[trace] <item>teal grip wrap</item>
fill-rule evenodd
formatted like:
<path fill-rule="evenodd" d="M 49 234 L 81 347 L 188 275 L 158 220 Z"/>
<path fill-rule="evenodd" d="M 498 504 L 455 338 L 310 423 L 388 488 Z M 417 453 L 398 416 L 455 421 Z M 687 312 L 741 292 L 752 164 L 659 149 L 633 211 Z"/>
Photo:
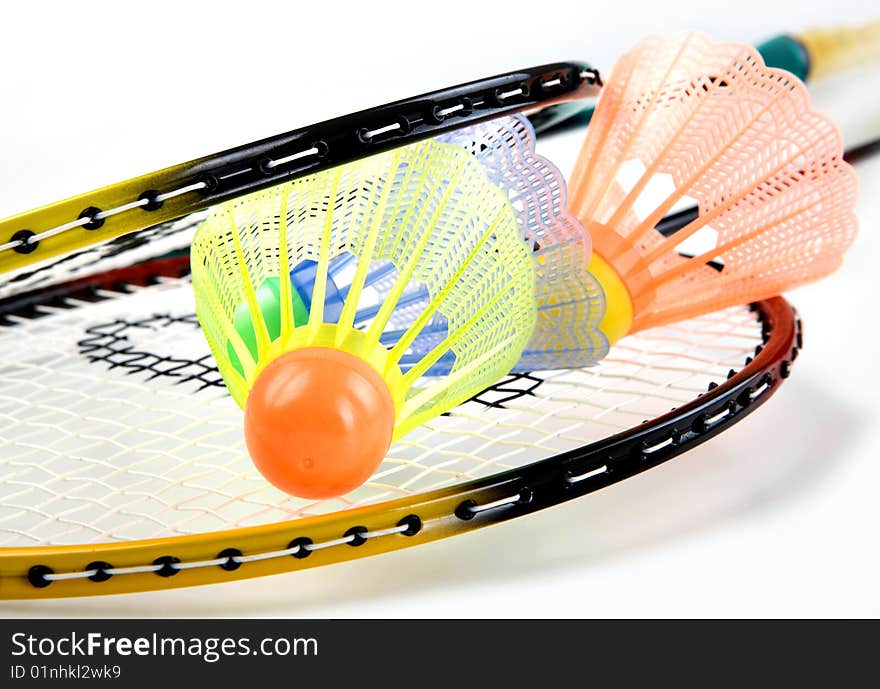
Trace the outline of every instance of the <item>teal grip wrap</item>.
<path fill-rule="evenodd" d="M 756 46 L 767 66 L 787 70 L 803 81 L 807 80 L 810 70 L 810 64 L 809 55 L 805 47 L 797 38 L 784 34 L 772 37 Z"/>

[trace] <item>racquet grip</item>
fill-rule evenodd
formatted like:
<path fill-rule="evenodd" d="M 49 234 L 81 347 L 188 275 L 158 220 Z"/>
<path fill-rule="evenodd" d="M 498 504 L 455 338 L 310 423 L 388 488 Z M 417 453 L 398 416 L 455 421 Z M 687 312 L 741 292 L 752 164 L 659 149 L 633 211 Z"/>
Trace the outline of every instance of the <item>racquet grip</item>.
<path fill-rule="evenodd" d="M 880 61 L 880 19 L 855 27 L 818 28 L 805 31 L 797 36 L 809 55 L 809 79 L 818 79 L 865 64 Z"/>

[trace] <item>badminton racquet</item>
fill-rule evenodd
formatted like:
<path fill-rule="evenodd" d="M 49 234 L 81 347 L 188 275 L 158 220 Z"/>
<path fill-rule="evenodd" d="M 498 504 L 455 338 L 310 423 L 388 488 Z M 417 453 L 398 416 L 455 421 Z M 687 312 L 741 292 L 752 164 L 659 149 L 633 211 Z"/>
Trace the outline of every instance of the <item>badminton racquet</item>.
<path fill-rule="evenodd" d="M 239 413 L 223 385 L 195 319 L 187 256 L 165 252 L 186 246 L 198 213 L 140 236 L 132 235 L 12 274 L 0 288 L 0 341 L 11 363 L 0 371 L 0 409 L 8 431 L 0 444 L 0 596 L 14 598 L 89 595 L 185 586 L 265 575 L 376 554 L 456 534 L 529 513 L 609 485 L 664 462 L 730 427 L 768 399 L 788 376 L 801 344 L 800 326 L 790 306 L 779 297 L 627 336 L 596 368 L 516 373 L 398 441 L 368 483 L 343 497 L 319 501 L 294 498 L 267 485 L 252 466 L 237 428 Z"/>
<path fill-rule="evenodd" d="M 522 515 L 595 491 L 671 459 L 735 424 L 768 399 L 786 379 L 801 343 L 799 323 L 790 306 L 780 297 L 626 337 L 598 367 L 512 375 L 396 443 L 368 483 L 344 497 L 320 501 L 293 498 L 268 485 L 252 466 L 239 431 L 240 413 L 225 388 L 195 319 L 187 256 L 140 261 L 155 245 L 145 244 L 107 258 L 110 263 L 126 260 L 130 265 L 7 295 L 0 303 L 0 343 L 8 362 L 0 371 L 0 411 L 5 429 L 0 442 L 0 598 L 23 598 L 92 595 L 195 585 L 271 574 L 381 553 L 457 534 Z"/>

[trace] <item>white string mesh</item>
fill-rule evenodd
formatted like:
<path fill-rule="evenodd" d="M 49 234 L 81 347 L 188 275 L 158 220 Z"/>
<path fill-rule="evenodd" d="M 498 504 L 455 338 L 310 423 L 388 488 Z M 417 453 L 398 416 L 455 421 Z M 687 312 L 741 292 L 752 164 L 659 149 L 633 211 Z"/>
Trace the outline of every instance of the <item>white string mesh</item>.
<path fill-rule="evenodd" d="M 66 300 L 66 307 L 41 307 L 42 318 L 9 317 L 0 332 L 0 496 L 0 546 L 89 543 L 197 533 L 317 515 L 446 486 L 538 460 L 637 425 L 697 396 L 711 382 L 722 382 L 730 368 L 738 369 L 761 341 L 760 324 L 746 308 L 737 308 L 626 338 L 595 368 L 514 375 L 447 414 L 419 428 L 391 447 L 389 455 L 368 483 L 342 498 L 316 502 L 290 497 L 267 484 L 250 462 L 243 442 L 241 412 L 226 392 L 195 318 L 191 284 L 185 279 L 164 279 L 158 285 L 102 294 L 109 298 L 93 303 Z"/>

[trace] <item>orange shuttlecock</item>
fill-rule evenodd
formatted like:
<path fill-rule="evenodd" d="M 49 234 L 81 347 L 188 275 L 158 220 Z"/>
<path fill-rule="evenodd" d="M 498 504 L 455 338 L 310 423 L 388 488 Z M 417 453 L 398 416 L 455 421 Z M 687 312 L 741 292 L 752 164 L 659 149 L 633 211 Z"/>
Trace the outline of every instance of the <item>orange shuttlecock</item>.
<path fill-rule="evenodd" d="M 570 182 L 569 207 L 591 233 L 594 254 L 589 268 L 604 286 L 610 305 L 602 328 L 612 342 L 626 334 L 733 305 L 754 301 L 828 274 L 837 267 L 856 234 L 857 222 L 854 212 L 857 185 L 854 170 L 842 160 L 841 138 L 835 124 L 811 109 L 805 85 L 788 72 L 766 67 L 756 50 L 739 43 L 715 43 L 706 36 L 694 33 L 670 38 L 649 37 L 617 61 L 603 92 Z M 670 212 L 697 205 L 698 216 L 668 238 L 655 227 Z"/>

